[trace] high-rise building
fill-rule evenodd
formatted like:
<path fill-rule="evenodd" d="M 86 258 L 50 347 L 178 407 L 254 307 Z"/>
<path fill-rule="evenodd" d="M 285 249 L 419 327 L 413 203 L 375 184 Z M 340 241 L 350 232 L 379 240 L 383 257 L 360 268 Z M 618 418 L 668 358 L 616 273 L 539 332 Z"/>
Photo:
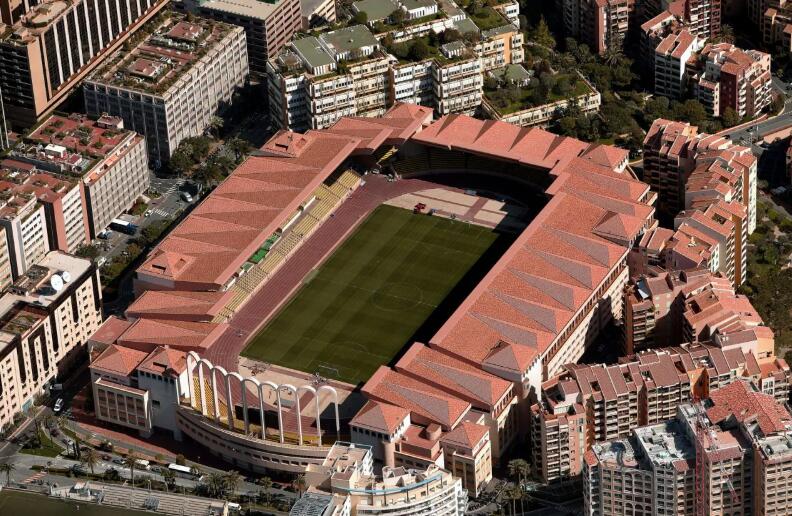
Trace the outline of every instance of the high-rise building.
<path fill-rule="evenodd" d="M 566 35 L 576 38 L 582 43 L 587 44 L 594 53 L 603 53 L 612 46 L 616 45 L 620 47 L 627 35 L 630 19 L 634 15 L 635 2 L 630 0 L 560 0 L 560 4 Z"/>
<path fill-rule="evenodd" d="M 771 69 L 771 54 L 752 49 L 746 51 L 728 43 L 707 44 L 701 52 L 699 62 L 690 73 L 694 83 L 694 94 L 712 116 L 721 116 L 728 107 L 734 110 L 739 117 L 755 117 L 770 104 L 772 98 Z"/>
<path fill-rule="evenodd" d="M 2 151 L 9 146 L 8 131 L 7 123 L 6 123 L 4 107 L 2 95 L 2 89 L 0 89 L 0 151 Z"/>
<path fill-rule="evenodd" d="M 101 63 L 147 20 L 153 16 L 167 4 L 167 0 L 142 0 L 138 2 L 128 2 L 121 0 L 79 0 L 72 2 L 48 0 L 40 3 L 12 2 L 9 16 L 12 23 L 0 27 L 0 82 L 7 121 L 14 128 L 28 128 L 50 112 L 72 92 L 77 83 Z"/>
<path fill-rule="evenodd" d="M 670 34 L 661 40 L 654 50 L 654 93 L 671 98 L 681 98 L 687 91 L 687 64 L 691 57 L 704 46 L 704 39 L 693 35 L 687 30 L 681 30 Z"/>
<path fill-rule="evenodd" d="M 290 516 L 305 516 L 354 514 L 358 516 L 394 516 L 408 514 L 416 516 L 462 516 L 467 510 L 468 493 L 463 487 L 461 481 L 446 470 L 434 465 L 426 467 L 384 467 L 381 475 L 374 476 L 372 456 L 369 447 L 337 441 L 321 465 L 309 465 L 305 475 L 306 483 L 310 486 L 307 492 L 295 503 L 290 512 Z"/>
<path fill-rule="evenodd" d="M 301 0 L 280 0 L 270 1 L 248 0 L 183 0 L 175 3 L 176 7 L 208 18 L 242 27 L 246 36 L 249 64 L 251 76 L 261 79 L 265 77 L 267 60 L 276 55 L 285 47 L 302 25 Z M 335 20 L 335 5 L 331 2 L 332 11 L 323 12 L 329 17 L 332 12 L 332 19 Z"/>
<path fill-rule="evenodd" d="M 16 414 L 31 407 L 36 396 L 47 391 L 47 387 L 71 373 L 77 356 L 82 352 L 89 337 L 98 329 L 101 322 L 101 290 L 98 271 L 91 261 L 54 251 L 48 254 L 16 281 L 0 299 L 0 383 L 3 393 L 0 397 L 0 429 L 10 424 Z"/>
<path fill-rule="evenodd" d="M 95 120 L 84 115 L 74 114 L 67 117 L 56 115 L 49 117 L 17 144 L 10 154 L 10 159 L 0 164 L 13 174 L 13 180 L 6 178 L 6 189 L 20 194 L 33 193 L 45 207 L 50 248 L 73 252 L 82 244 L 96 237 L 119 214 L 132 207 L 137 198 L 147 190 L 150 181 L 144 138 L 135 132 L 124 129 L 123 121 L 118 117 L 102 116 Z"/>
<path fill-rule="evenodd" d="M 585 452 L 598 443 L 628 436 L 636 426 L 661 423 L 674 417 L 679 404 L 706 397 L 711 391 L 725 386 L 742 377 L 750 380 L 761 390 L 780 402 L 788 400 L 791 372 L 785 361 L 772 356 L 759 362 L 751 346 L 736 342 L 721 341 L 720 345 L 695 345 L 658 349 L 631 356 L 614 365 L 568 365 L 565 372 L 541 385 L 540 402 L 531 407 L 531 444 L 534 473 L 543 482 L 548 483 L 579 475 L 585 463 Z"/>
<path fill-rule="evenodd" d="M 221 106 L 230 102 L 235 89 L 243 85 L 248 77 L 248 61 L 245 34 L 243 28 L 199 17 L 190 22 L 185 15 L 169 14 L 152 21 L 141 29 L 142 38 L 132 48 L 120 50 L 109 59 L 106 65 L 98 69 L 85 81 L 83 87 L 87 113 L 98 116 L 105 112 L 122 118 L 126 127 L 144 135 L 147 141 L 149 157 L 154 163 L 167 161 L 184 138 L 201 135 Z"/>
<path fill-rule="evenodd" d="M 698 133 L 697 127 L 684 123 L 658 119 L 653 123 L 644 141 L 644 179 L 658 195 L 658 212 L 673 220 L 682 210 L 703 209 L 721 199 L 727 203 L 737 201 L 744 206 L 746 213 L 747 235 L 751 234 L 756 227 L 757 161 L 748 148 L 733 143 L 723 136 Z"/>
<path fill-rule="evenodd" d="M 788 472 L 792 465 L 792 415 L 786 402 L 756 389 L 749 381 L 737 379 L 728 385 L 712 391 L 703 401 L 688 402 L 679 406 L 674 417 L 659 423 L 634 429 L 629 436 L 595 445 L 586 453 L 583 477 L 585 514 L 592 516 L 606 516 L 628 514 L 663 515 L 712 514 L 789 514 L 792 503 L 792 490 L 788 482 Z"/>

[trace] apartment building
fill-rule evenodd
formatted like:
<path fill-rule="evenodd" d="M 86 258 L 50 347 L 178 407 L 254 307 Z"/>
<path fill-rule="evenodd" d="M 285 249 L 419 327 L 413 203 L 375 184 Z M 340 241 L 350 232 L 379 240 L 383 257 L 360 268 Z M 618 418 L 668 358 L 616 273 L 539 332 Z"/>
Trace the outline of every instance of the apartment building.
<path fill-rule="evenodd" d="M 718 199 L 728 202 L 736 200 L 744 206 L 747 214 L 747 231 L 750 236 L 756 226 L 756 161 L 748 148 L 737 145 L 722 136 L 699 133 L 696 127 L 688 124 L 658 119 L 653 123 L 644 141 L 644 179 L 658 195 L 658 211 L 671 220 L 683 210 L 708 205 Z M 716 181 L 724 184 L 713 186 Z"/>
<path fill-rule="evenodd" d="M 217 111 L 231 101 L 234 90 L 245 83 L 249 72 L 245 33 L 242 28 L 204 18 L 197 18 L 190 22 L 185 15 L 168 13 L 141 28 L 139 40 L 133 48 L 116 52 L 104 64 L 87 78 L 83 86 L 87 113 L 97 116 L 106 113 L 123 119 L 125 127 L 144 135 L 147 141 L 149 158 L 155 165 L 167 161 L 183 139 L 202 134 Z"/>
<path fill-rule="evenodd" d="M 4 291 L 12 283 L 13 279 L 12 269 L 4 226 L 0 226 L 0 291 Z"/>
<path fill-rule="evenodd" d="M 352 441 L 371 446 L 374 458 L 389 467 L 426 467 L 433 465 L 450 470 L 456 477 L 462 479 L 465 489 L 477 495 L 492 477 L 492 468 L 517 440 L 517 403 L 512 383 L 419 343 L 414 343 L 393 369 L 382 366 L 362 388 L 369 402 L 350 422 Z"/>
<path fill-rule="evenodd" d="M 321 465 L 310 465 L 305 475 L 309 490 L 291 507 L 290 516 L 304 516 L 341 514 L 372 515 L 396 515 L 405 514 L 430 516 L 440 514 L 452 516 L 462 516 L 466 512 L 468 496 L 459 479 L 453 477 L 450 472 L 436 466 L 424 468 L 385 467 L 380 475 L 374 475 L 371 452 L 367 447 L 338 441 L 334 445 Z"/>
<path fill-rule="evenodd" d="M 687 30 L 681 30 L 668 35 L 659 42 L 654 51 L 654 93 L 671 98 L 682 98 L 688 88 L 687 66 L 688 62 L 694 54 L 704 47 L 704 39 L 695 36 Z"/>
<path fill-rule="evenodd" d="M 245 32 L 249 65 L 251 77 L 262 80 L 266 74 L 266 63 L 269 58 L 278 54 L 302 27 L 303 17 L 300 0 L 277 0 L 272 2 L 253 0 L 210 0 L 206 1 L 190 0 L 183 0 L 174 4 L 178 10 L 185 10 L 218 21 L 242 27 Z M 335 20 L 335 5 L 331 2 L 332 10 L 323 5 L 323 10 L 314 16 L 328 16 Z"/>
<path fill-rule="evenodd" d="M 707 269 L 696 269 L 676 271 L 668 271 L 661 269 L 654 273 L 643 273 L 633 278 L 625 291 L 624 329 L 625 337 L 625 354 L 628 355 L 651 348 L 677 345 L 684 342 L 681 328 L 682 316 L 684 309 L 684 290 L 716 280 Z"/>
<path fill-rule="evenodd" d="M 147 21 L 168 3 L 164 0 L 146 0 L 130 3 L 120 0 L 105 0 L 94 2 L 84 0 L 70 1 L 48 0 L 44 2 L 14 2 L 4 19 L 5 25 L 0 25 L 0 84 L 7 121 L 13 128 L 22 129 L 32 126 L 49 113 L 74 90 L 75 86 Z"/>
<path fill-rule="evenodd" d="M 387 30 L 374 35 L 366 25 L 360 25 L 297 39 L 268 64 L 268 92 L 272 117 L 280 127 L 299 131 L 328 127 L 344 116 L 378 116 L 397 102 L 412 102 L 434 108 L 438 115 L 456 113 L 473 114 L 482 102 L 483 73 L 519 63 L 524 59 L 523 36 L 508 16 L 513 13 L 513 3 L 509 2 L 499 5 L 503 11 L 492 10 L 493 17 L 500 17 L 501 26 L 479 29 L 463 11 L 450 2 L 440 6 L 432 1 L 400 4 L 386 0 L 370 0 L 353 3 L 353 9 L 368 15 L 368 25 L 383 30 L 380 26 L 395 10 L 402 9 L 411 22 L 406 28 Z M 443 32 L 448 28 L 477 33 L 478 41 L 470 43 L 460 39 L 429 47 L 429 55 L 414 55 L 409 52 L 391 55 L 382 43 L 388 39 L 395 45 L 407 45 L 432 33 Z M 434 16 L 440 17 L 436 20 L 422 21 Z"/>
<path fill-rule="evenodd" d="M 751 22 L 761 35 L 761 40 L 764 48 L 782 50 L 786 52 L 792 51 L 792 4 L 787 0 L 748 0 L 747 4 L 748 16 Z"/>
<path fill-rule="evenodd" d="M 771 329 L 763 325 L 763 321 L 746 297 L 736 293 L 727 278 L 712 275 L 710 271 L 700 268 L 687 271 L 662 272 L 655 275 L 642 275 L 632 281 L 625 293 L 625 346 L 627 354 L 657 347 L 675 346 L 685 342 L 715 342 L 722 346 L 742 344 L 745 351 L 751 351 L 760 362 L 773 357 L 774 337 Z"/>
<path fill-rule="evenodd" d="M 300 3 L 302 18 L 302 29 L 309 29 L 331 24 L 337 21 L 337 12 L 334 0 L 301 0 Z"/>
<path fill-rule="evenodd" d="M 760 390 L 782 403 L 788 398 L 791 373 L 784 360 L 770 356 L 759 362 L 755 350 L 749 346 L 724 344 L 723 348 L 713 344 L 701 345 L 696 344 L 653 350 L 624 358 L 617 365 L 568 365 L 562 374 L 549 380 L 542 385 L 539 402 L 531 407 L 531 444 L 534 473 L 544 484 L 579 475 L 587 463 L 586 452 L 598 443 L 626 437 L 638 426 L 662 423 L 673 418 L 679 405 L 693 399 L 706 397 L 713 390 L 726 386 L 739 378 L 750 380 Z"/>
<path fill-rule="evenodd" d="M 149 437 L 155 429 L 170 431 L 176 440 L 180 440 L 181 434 L 176 423 L 177 406 L 188 391 L 187 380 L 186 353 L 166 346 L 157 346 L 148 352 L 125 346 L 110 344 L 101 351 L 95 347 L 90 365 L 91 377 L 96 416 L 99 420 L 137 430 L 144 437 Z"/>
<path fill-rule="evenodd" d="M 0 201 L 0 224 L 4 229 L 13 279 L 21 277 L 39 261 L 50 249 L 50 240 L 45 207 L 34 194 L 23 189 L 17 189 L 15 183 L 11 182 L 5 185 L 7 196 Z M 14 173 L 10 170 L 9 175 Z"/>
<path fill-rule="evenodd" d="M 600 54 L 613 45 L 620 47 L 627 35 L 630 21 L 634 14 L 635 2 L 628 0 L 560 0 L 560 7 L 566 35 L 575 38 L 589 46 L 593 52 Z"/>
<path fill-rule="evenodd" d="M 51 248 L 72 252 L 80 245 L 93 239 L 121 213 L 132 207 L 134 203 L 149 187 L 150 176 L 144 138 L 135 132 L 124 129 L 123 119 L 104 115 L 94 120 L 80 113 L 68 116 L 52 115 L 14 147 L 10 155 L 14 161 L 32 165 L 35 170 L 51 176 L 53 181 L 69 183 L 68 193 L 52 194 L 44 190 L 38 197 L 46 206 L 55 205 L 48 212 L 48 220 Z"/>
<path fill-rule="evenodd" d="M 31 407 L 35 397 L 58 380 L 70 374 L 76 357 L 85 352 L 85 344 L 101 323 L 101 291 L 98 272 L 90 260 L 79 258 L 56 251 L 49 253 L 17 280 L 0 299 L 0 403 L 0 429 L 12 422 L 14 415 Z"/>
<path fill-rule="evenodd" d="M 42 247 L 48 249 L 57 249 L 67 252 L 72 252 L 86 242 L 87 232 L 84 217 L 83 201 L 79 185 L 76 181 L 71 181 L 45 173 L 41 173 L 28 164 L 10 159 L 0 161 L 0 189 L 7 198 L 18 199 L 23 202 L 27 199 L 34 199 L 42 205 L 46 225 L 47 245 Z M 15 242 L 10 246 L 14 249 L 20 249 L 23 244 Z M 21 269 L 18 275 L 25 271 Z"/>
<path fill-rule="evenodd" d="M 786 403 L 756 389 L 749 382 L 737 380 L 726 386 L 712 391 L 705 401 L 681 404 L 673 418 L 658 424 L 636 428 L 629 437 L 594 445 L 586 454 L 583 478 L 585 515 L 617 515 L 635 513 L 654 515 L 669 514 L 787 514 L 792 500 L 786 473 L 792 465 L 792 416 Z"/>
<path fill-rule="evenodd" d="M 9 147 L 8 128 L 5 117 L 5 113 L 3 103 L 2 93 L 2 89 L 0 87 L 0 152 Z"/>
<path fill-rule="evenodd" d="M 699 62 L 693 68 L 698 70 L 691 72 L 694 83 L 694 94 L 712 116 L 721 116 L 727 107 L 733 109 L 739 117 L 756 117 L 770 104 L 772 99 L 771 68 L 771 58 L 769 54 L 754 49 L 744 50 L 727 43 L 707 44 L 700 53 Z"/>

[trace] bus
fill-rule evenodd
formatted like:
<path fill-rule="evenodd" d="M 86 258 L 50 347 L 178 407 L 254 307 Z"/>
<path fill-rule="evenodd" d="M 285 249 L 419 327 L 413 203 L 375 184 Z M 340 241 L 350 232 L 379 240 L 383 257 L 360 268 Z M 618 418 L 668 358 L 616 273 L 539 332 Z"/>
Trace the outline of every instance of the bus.
<path fill-rule="evenodd" d="M 110 224 L 109 227 L 114 230 L 129 235 L 134 235 L 139 227 L 127 221 L 120 219 L 113 219 Z"/>
<path fill-rule="evenodd" d="M 168 465 L 168 469 L 174 473 L 177 477 L 189 479 L 193 480 L 197 480 L 199 476 L 194 474 L 191 467 L 173 463 Z"/>

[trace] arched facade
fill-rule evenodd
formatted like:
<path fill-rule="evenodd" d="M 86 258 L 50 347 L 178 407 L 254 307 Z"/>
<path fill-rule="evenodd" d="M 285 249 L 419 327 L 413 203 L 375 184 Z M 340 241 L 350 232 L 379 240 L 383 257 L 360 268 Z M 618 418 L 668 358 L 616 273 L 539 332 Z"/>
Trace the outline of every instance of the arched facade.
<path fill-rule="evenodd" d="M 229 372 L 221 366 L 216 366 L 192 351 L 187 354 L 188 385 L 190 404 L 193 408 L 200 411 L 204 417 L 214 420 L 215 424 L 226 427 L 231 431 L 237 431 L 235 409 L 236 403 L 232 379 L 239 384 L 241 394 L 239 396 L 242 409 L 242 427 L 246 436 L 252 434 L 249 413 L 250 402 L 255 402 L 259 411 L 261 419 L 260 439 L 267 440 L 264 417 L 267 406 L 265 402 L 267 390 L 272 390 L 275 396 L 275 404 L 270 407 L 277 413 L 279 440 L 282 445 L 285 441 L 284 418 L 284 395 L 293 396 L 296 416 L 298 446 L 303 446 L 306 442 L 302 423 L 300 399 L 305 392 L 312 392 L 315 409 L 316 437 L 318 446 L 322 448 L 321 411 L 320 395 L 325 391 L 329 394 L 334 405 L 334 412 L 336 439 L 340 438 L 340 423 L 338 401 L 338 393 L 335 388 L 329 385 L 314 386 L 308 385 L 277 384 L 270 381 L 261 381 L 254 377 L 244 377 L 237 372 Z M 226 412 L 224 422 L 221 411 L 221 400 L 225 400 Z M 196 369 L 198 382 L 201 387 L 197 393 L 195 383 Z"/>

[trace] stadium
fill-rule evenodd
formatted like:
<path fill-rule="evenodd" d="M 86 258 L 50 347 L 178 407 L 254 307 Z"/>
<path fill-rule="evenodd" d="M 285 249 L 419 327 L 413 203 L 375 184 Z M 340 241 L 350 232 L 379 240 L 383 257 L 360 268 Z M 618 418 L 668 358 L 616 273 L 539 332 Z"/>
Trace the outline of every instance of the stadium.
<path fill-rule="evenodd" d="M 442 463 L 441 455 L 453 447 L 460 460 L 497 462 L 519 438 L 517 428 L 527 429 L 528 403 L 544 379 L 578 359 L 603 326 L 621 314 L 621 292 L 627 280 L 627 255 L 632 242 L 654 224 L 654 195 L 629 170 L 626 151 L 555 135 L 543 130 L 452 115 L 433 121 L 431 109 L 400 103 L 380 118 L 342 118 L 331 128 L 299 134 L 281 131 L 230 175 L 152 251 L 136 273 L 136 291 L 143 292 L 126 313 L 137 318 L 132 324 L 109 321 L 103 337 L 109 341 L 158 341 L 187 352 L 188 388 L 177 415 L 180 432 L 238 466 L 255 471 L 303 472 L 311 464 L 320 464 L 336 439 L 373 445 L 376 458 L 387 465 Z M 478 468 L 469 485 L 479 485 Z"/>

